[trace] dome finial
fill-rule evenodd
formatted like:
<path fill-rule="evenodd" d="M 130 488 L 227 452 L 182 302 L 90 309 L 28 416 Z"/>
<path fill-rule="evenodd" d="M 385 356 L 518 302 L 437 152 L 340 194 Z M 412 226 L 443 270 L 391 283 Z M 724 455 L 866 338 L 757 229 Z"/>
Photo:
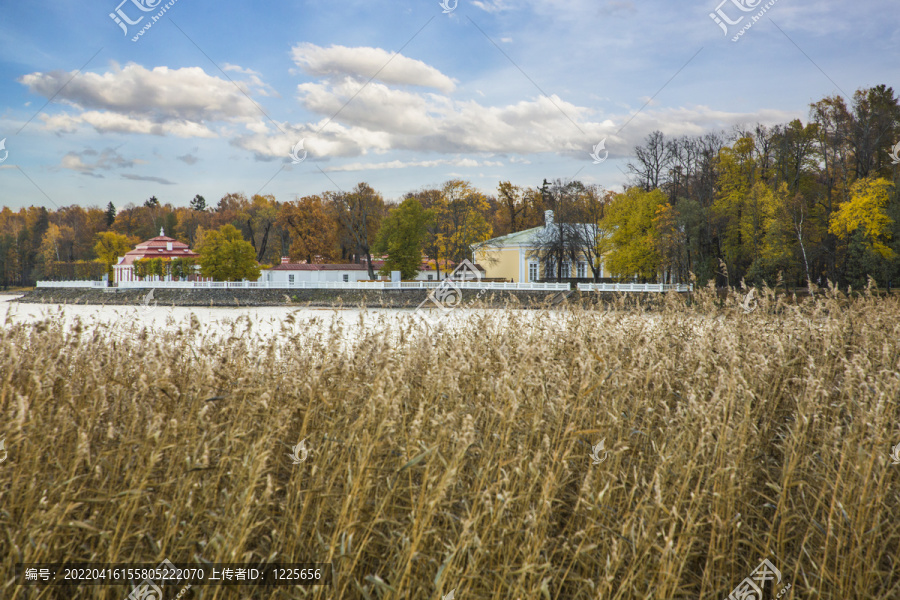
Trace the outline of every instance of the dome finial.
<path fill-rule="evenodd" d="M 161 226 L 160 232 L 160 236 L 163 237 L 165 236 L 164 232 L 164 228 L 162 227 Z"/>

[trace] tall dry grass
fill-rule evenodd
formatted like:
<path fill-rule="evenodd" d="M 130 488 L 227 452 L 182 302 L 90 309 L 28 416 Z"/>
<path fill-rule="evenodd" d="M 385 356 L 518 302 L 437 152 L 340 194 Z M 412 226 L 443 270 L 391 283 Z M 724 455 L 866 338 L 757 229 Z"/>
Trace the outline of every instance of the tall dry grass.
<path fill-rule="evenodd" d="M 900 442 L 900 302 L 866 297 L 850 301 L 834 290 L 798 304 L 765 292 L 749 314 L 734 294 L 724 302 L 705 289 L 688 308 L 674 295 L 650 312 L 609 309 L 477 313 L 426 335 L 411 322 L 363 328 L 334 324 L 325 333 L 284 334 L 264 343 L 239 320 L 226 341 L 208 339 L 195 322 L 112 342 L 104 326 L 64 328 L 55 320 L 0 328 L 0 425 L 10 457 L 0 465 L 0 549 L 3 598 L 125 598 L 126 587 L 32 588 L 28 595 L 13 583 L 13 562 L 102 562 L 106 563 L 334 561 L 336 580 L 333 588 L 261 588 L 193 587 L 185 598 L 438 598 L 454 589 L 456 600 L 535 598 L 722 599 L 766 557 L 792 586 L 782 598 L 900 599 L 900 465 L 891 465 L 890 448 Z M 285 454 L 304 437 L 311 452 L 306 462 L 295 466 Z M 609 458 L 593 465 L 590 448 L 604 439 Z"/>

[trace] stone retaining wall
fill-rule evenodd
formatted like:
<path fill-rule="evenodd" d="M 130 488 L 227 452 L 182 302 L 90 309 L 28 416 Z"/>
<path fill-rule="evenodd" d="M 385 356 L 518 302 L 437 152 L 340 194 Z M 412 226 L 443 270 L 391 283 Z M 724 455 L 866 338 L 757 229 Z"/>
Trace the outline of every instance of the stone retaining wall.
<path fill-rule="evenodd" d="M 415 308 L 427 298 L 428 289 L 388 290 L 350 290 L 308 289 L 286 290 L 256 289 L 154 289 L 151 301 L 166 306 L 227 307 L 272 306 L 356 307 L 362 305 L 373 308 Z M 629 293 L 629 294 L 533 291 L 521 290 L 463 290 L 462 306 L 505 308 L 538 308 L 563 304 L 589 305 L 599 303 L 613 303 L 624 295 L 629 304 L 652 305 L 663 299 L 661 294 Z M 118 290 L 110 292 L 98 289 L 39 288 L 25 294 L 18 302 L 95 305 L 139 305 L 144 303 L 149 290 Z"/>

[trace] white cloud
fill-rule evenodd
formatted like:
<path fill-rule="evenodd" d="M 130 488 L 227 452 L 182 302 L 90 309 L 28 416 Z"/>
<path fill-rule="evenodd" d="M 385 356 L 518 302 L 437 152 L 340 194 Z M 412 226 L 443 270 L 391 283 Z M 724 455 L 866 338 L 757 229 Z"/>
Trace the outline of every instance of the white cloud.
<path fill-rule="evenodd" d="M 182 120 L 171 120 L 159 122 L 149 118 L 134 117 L 114 112 L 87 111 L 76 115 L 63 114 L 53 115 L 40 115 L 47 129 L 63 132 L 73 132 L 82 124 L 90 125 L 99 132 L 132 133 L 155 135 L 171 135 L 182 138 L 198 137 L 203 138 L 214 138 L 218 135 L 201 123 Z"/>
<path fill-rule="evenodd" d="M 241 137 L 231 142 L 236 146 L 253 151 L 259 160 L 286 159 L 293 144 L 304 138 L 311 157 L 320 159 L 357 156 L 394 150 L 404 150 L 448 155 L 492 153 L 515 156 L 551 153 L 585 158 L 594 144 L 606 137 L 611 155 L 626 156 L 652 131 L 658 129 L 669 135 L 700 135 L 714 129 L 729 129 L 735 124 L 784 122 L 797 115 L 776 111 L 753 113 L 727 113 L 702 106 L 668 109 L 648 107 L 632 118 L 633 110 L 597 119 L 593 110 L 568 102 L 557 96 L 541 96 L 504 106 L 486 106 L 474 100 L 458 101 L 442 94 L 417 92 L 373 82 L 360 90 L 351 77 L 298 85 L 299 99 L 305 108 L 322 116 L 320 123 L 300 126 L 282 125 L 287 134 L 271 136 L 261 132 Z M 355 163 L 347 169 L 376 168 L 373 163 Z M 392 163 L 379 163 L 390 169 Z"/>
<path fill-rule="evenodd" d="M 252 75 L 261 76 L 261 73 L 254 70 L 248 68 L 244 68 L 238 65 L 234 65 L 226 62 L 223 65 L 223 71 L 233 71 L 238 72 L 244 74 L 248 74 Z"/>
<path fill-rule="evenodd" d="M 256 105 L 230 81 L 208 75 L 199 67 L 172 69 L 162 66 L 149 70 L 138 64 L 129 64 L 122 68 L 114 64 L 112 70 L 102 74 L 84 72 L 65 84 L 73 74 L 63 71 L 37 72 L 22 76 L 18 81 L 28 87 L 31 92 L 50 98 L 56 95 L 57 99 L 85 112 L 76 115 L 60 114 L 43 118 L 47 128 L 65 132 L 73 131 L 81 122 L 101 131 L 169 135 L 180 137 L 216 137 L 205 123 L 218 121 L 257 122 L 263 117 Z M 266 87 L 257 75 L 229 64 L 228 69 L 251 74 L 251 82 L 237 82 L 247 92 L 255 86 L 262 92 Z"/>
<path fill-rule="evenodd" d="M 298 86 L 301 101 L 307 109 L 319 114 L 331 116 L 340 111 L 339 120 L 343 123 L 405 135 L 426 135 L 437 126 L 438 117 L 442 116 L 441 104 L 446 104 L 437 96 L 428 96 L 403 90 L 394 89 L 382 84 L 373 82 L 361 89 L 350 77 L 336 83 L 307 83 Z"/>
<path fill-rule="evenodd" d="M 402 150 L 439 155 L 488 154 L 523 157 L 545 152 L 583 158 L 604 137 L 612 155 L 625 156 L 651 131 L 658 129 L 669 135 L 700 135 L 712 129 L 730 129 L 733 125 L 784 122 L 800 115 L 777 111 L 750 113 L 728 113 L 701 106 L 665 109 L 649 106 L 632 118 L 633 109 L 623 108 L 622 114 L 597 116 L 595 110 L 569 102 L 558 96 L 537 96 L 509 105 L 489 106 L 474 100 L 456 100 L 448 93 L 456 87 L 453 80 L 426 64 L 398 54 L 376 80 L 367 84 L 359 77 L 369 77 L 391 57 L 386 51 L 373 48 L 321 47 L 303 43 L 294 48 L 295 60 L 311 73 L 320 74 L 320 79 L 297 85 L 298 100 L 319 122 L 303 124 L 280 123 L 278 132 L 263 119 L 257 107 L 229 81 L 209 76 L 198 68 L 169 69 L 161 66 L 150 70 L 134 63 L 102 74 L 87 73 L 74 79 L 58 96 L 81 112 L 41 116 L 46 129 L 67 133 L 88 125 L 98 131 L 192 138 L 230 137 L 233 146 L 252 152 L 258 160 L 289 160 L 290 149 L 302 138 L 312 160 L 377 154 Z M 51 97 L 69 74 L 58 72 L 47 74 L 33 73 L 19 79 L 33 91 Z M 71 153 L 63 161 L 63 168 L 92 173 L 103 168 L 86 160 L 83 155 Z M 390 161 L 382 163 L 355 163 L 351 168 L 400 168 Z M 254 71 L 226 63 L 226 70 L 259 79 Z M 224 123 L 215 130 L 209 123 Z M 405 87 L 414 82 L 420 89 Z"/>
<path fill-rule="evenodd" d="M 455 88 L 455 81 L 424 62 L 378 48 L 366 47 L 349 47 L 334 45 L 327 48 L 310 43 L 302 43 L 292 48 L 292 56 L 296 64 L 309 74 L 330 79 L 345 79 L 349 76 L 357 80 L 367 81 L 371 78 L 389 84 L 411 85 L 434 88 L 446 93 L 452 92 Z"/>

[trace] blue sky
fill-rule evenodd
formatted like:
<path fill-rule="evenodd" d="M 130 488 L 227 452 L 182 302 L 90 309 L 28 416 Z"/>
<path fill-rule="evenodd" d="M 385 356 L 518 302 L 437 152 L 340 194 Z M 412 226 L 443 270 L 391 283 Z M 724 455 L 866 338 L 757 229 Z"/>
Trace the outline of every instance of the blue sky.
<path fill-rule="evenodd" d="M 809 104 L 826 96 L 884 83 L 900 90 L 900 13 L 894 0 L 865 0 L 857 5 L 831 0 L 759 0 L 630 1 L 626 0 L 446 0 L 447 14 L 438 0 L 386 2 L 328 0 L 250 2 L 193 0 L 115 0 L 86 3 L 63 0 L 24 3 L 0 0 L 0 141 L 0 207 L 140 204 L 152 195 L 179 207 L 199 193 L 212 205 L 228 192 L 273 194 L 280 201 L 368 182 L 389 199 L 454 178 L 465 178 L 487 193 L 494 193 L 500 179 L 537 187 L 543 179 L 572 178 L 620 190 L 632 148 L 654 129 L 673 136 L 807 118 Z M 589 153 L 603 139 L 609 160 L 596 165 Z M 709 15 L 717 11 L 738 24 L 724 32 Z M 109 16 L 117 10 L 134 23 L 125 31 Z M 735 42 L 731 38 L 761 10 L 767 11 Z M 167 3 L 172 4 L 136 41 L 131 40 Z M 306 159 L 293 165 L 291 150 L 302 139 L 296 155 Z"/>

